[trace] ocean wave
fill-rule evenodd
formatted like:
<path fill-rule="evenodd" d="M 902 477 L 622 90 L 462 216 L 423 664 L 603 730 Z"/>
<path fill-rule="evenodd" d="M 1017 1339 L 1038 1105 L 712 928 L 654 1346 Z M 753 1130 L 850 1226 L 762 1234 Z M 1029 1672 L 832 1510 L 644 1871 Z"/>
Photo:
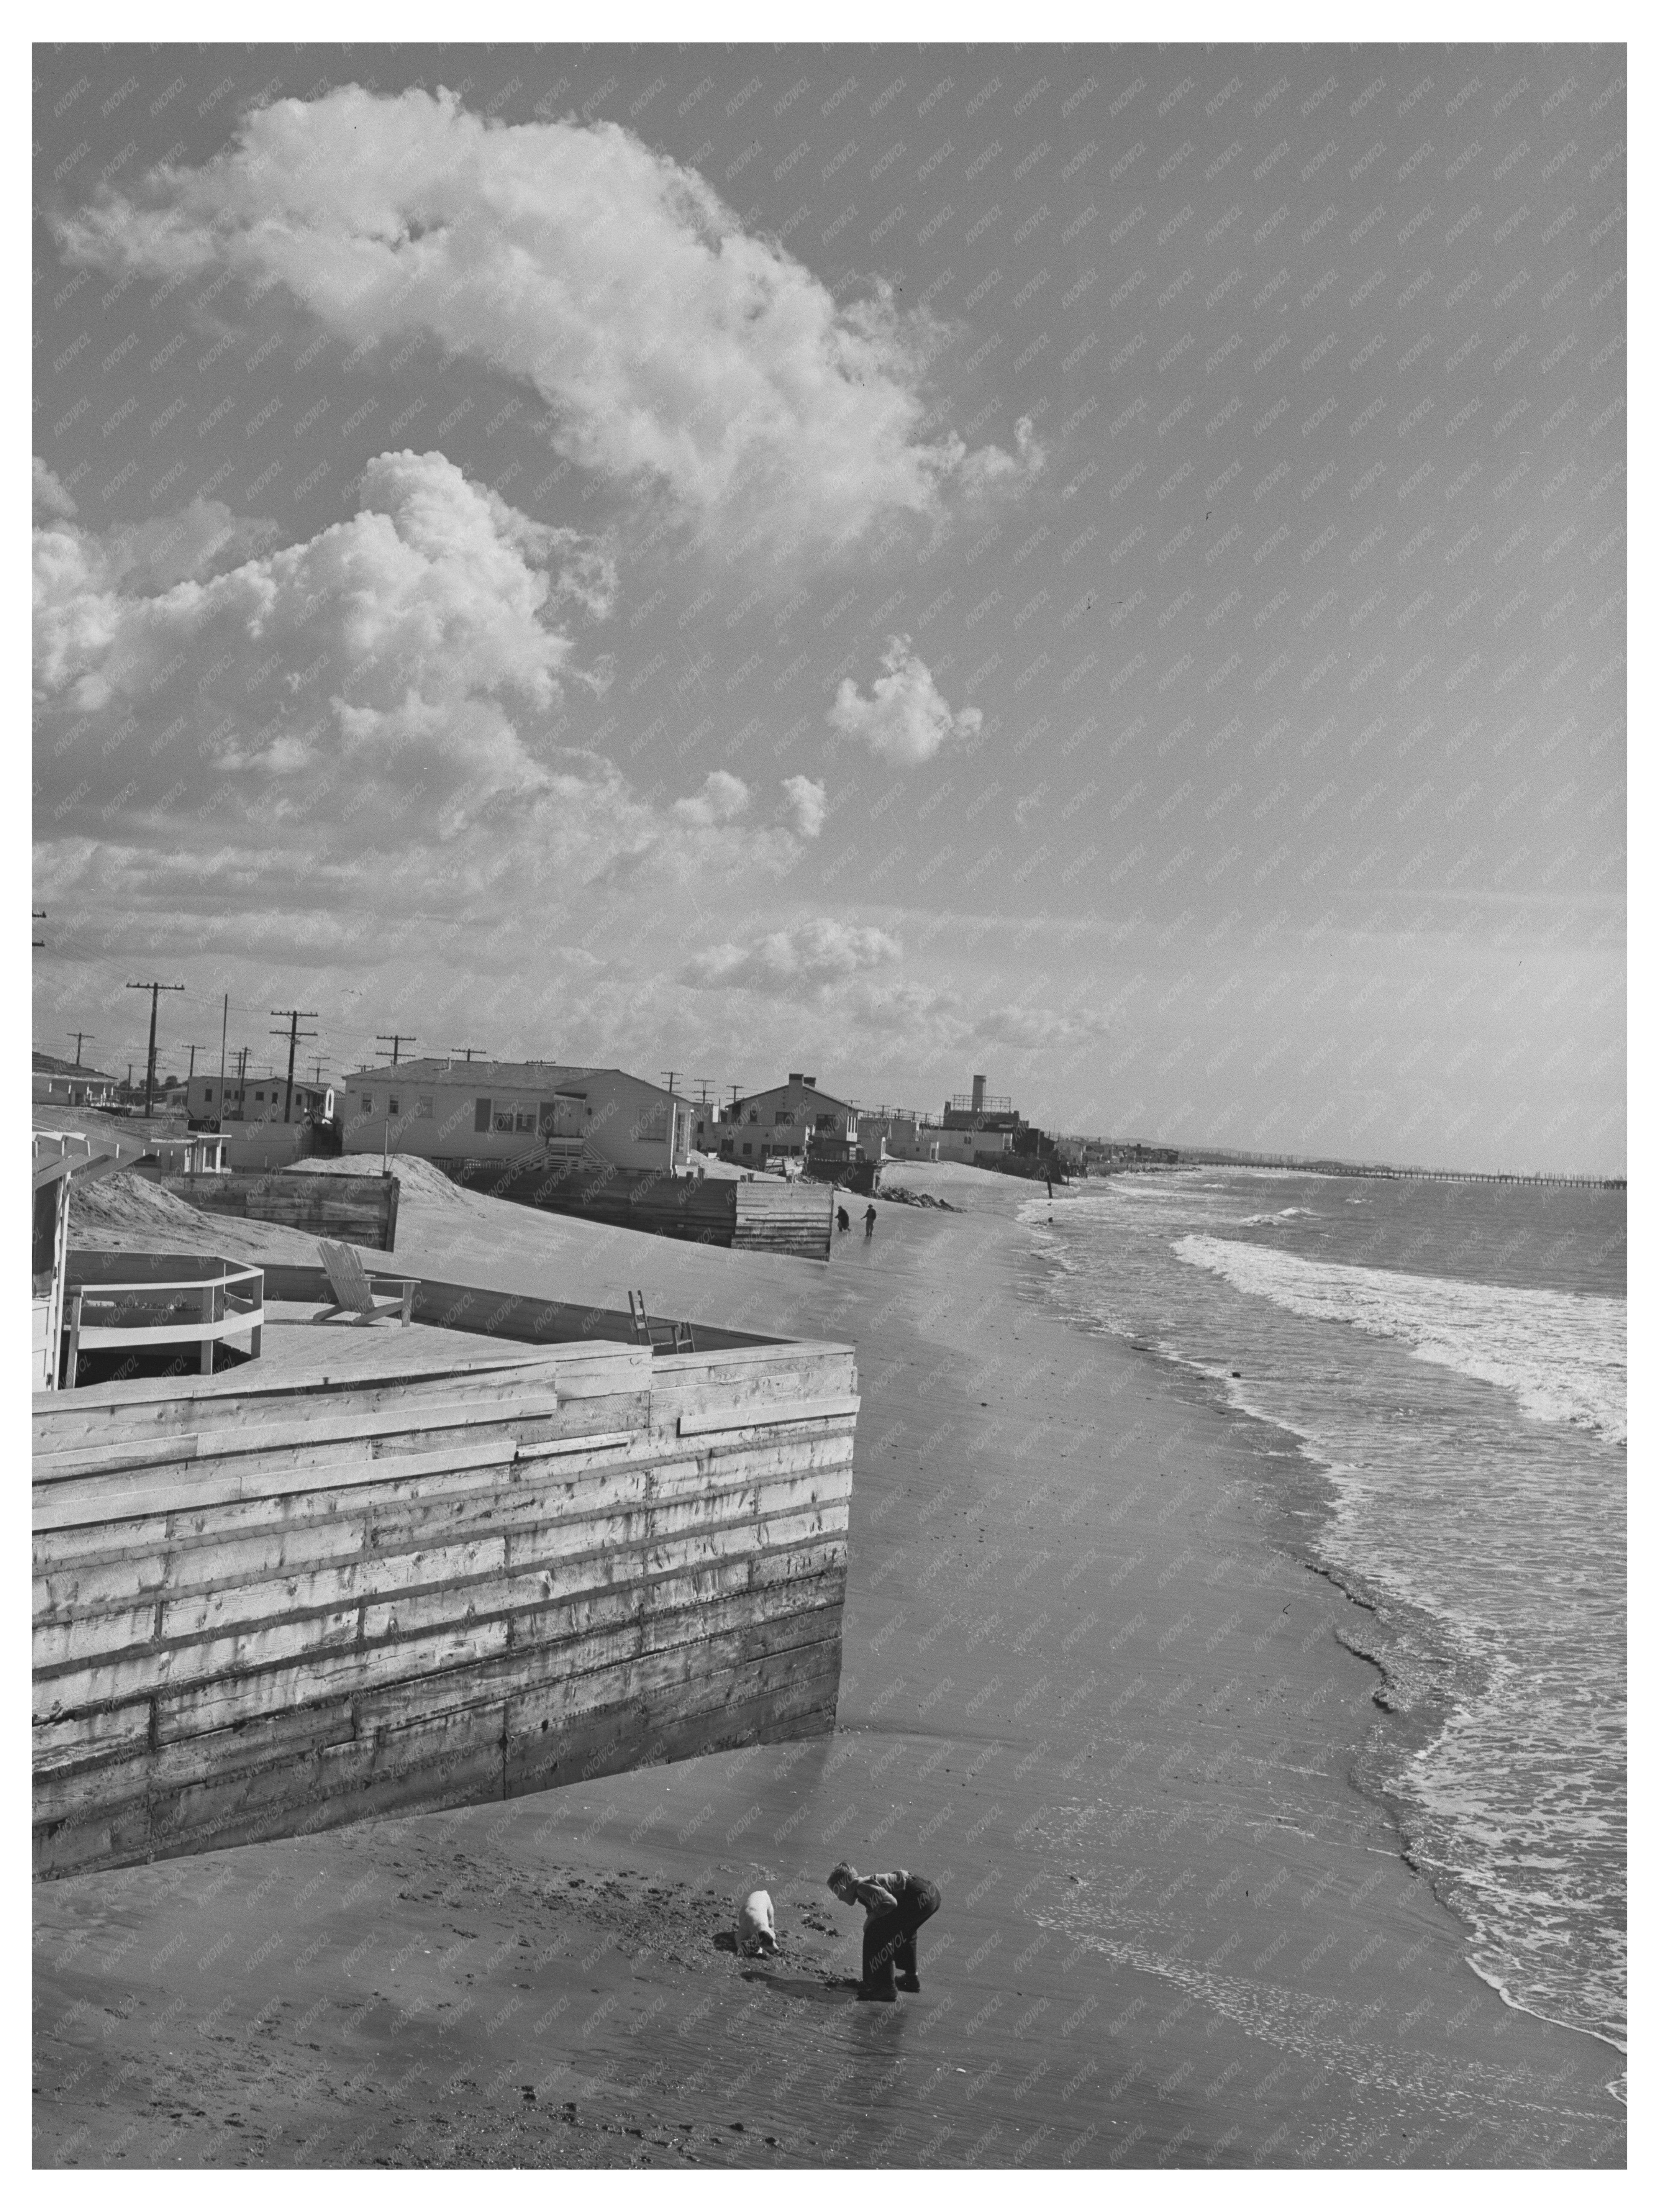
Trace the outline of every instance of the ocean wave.
<path fill-rule="evenodd" d="M 1240 1291 L 1263 1297 L 1302 1317 L 1344 1322 L 1370 1334 L 1403 1342 L 1415 1356 L 1509 1390 L 1529 1418 L 1585 1429 L 1620 1444 L 1626 1440 L 1626 1306 L 1622 1299 L 1517 1288 L 1304 1259 L 1261 1245 L 1205 1234 L 1189 1234 L 1171 1247 L 1178 1259 L 1218 1275 Z"/>

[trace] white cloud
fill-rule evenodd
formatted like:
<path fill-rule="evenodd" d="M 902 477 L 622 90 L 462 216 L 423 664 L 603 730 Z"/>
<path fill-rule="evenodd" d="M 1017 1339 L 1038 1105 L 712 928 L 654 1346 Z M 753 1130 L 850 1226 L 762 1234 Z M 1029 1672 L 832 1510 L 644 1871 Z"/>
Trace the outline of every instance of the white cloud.
<path fill-rule="evenodd" d="M 802 774 L 786 778 L 783 787 L 793 827 L 803 838 L 816 839 L 821 833 L 829 811 L 825 784 L 813 781 Z"/>
<path fill-rule="evenodd" d="M 707 989 L 742 988 L 769 991 L 830 988 L 866 969 L 885 966 L 903 956 L 901 942 L 884 930 L 851 924 L 834 917 L 818 917 L 767 934 L 748 946 L 725 941 L 696 955 L 683 971 L 683 979 Z"/>
<path fill-rule="evenodd" d="M 77 511 L 76 503 L 56 474 L 38 454 L 32 459 L 32 495 L 36 522 L 50 519 L 72 517 Z"/>
<path fill-rule="evenodd" d="M 710 771 L 700 793 L 676 802 L 672 811 L 677 820 L 694 828 L 707 828 L 732 821 L 747 809 L 750 800 L 750 790 L 741 779 L 726 771 Z"/>
<path fill-rule="evenodd" d="M 961 472 L 964 487 L 974 492 L 1022 489 L 1047 466 L 1048 453 L 1036 436 L 1030 416 L 1021 416 L 1015 424 L 1017 453 L 1012 456 L 1000 447 L 986 447 L 963 458 Z"/>
<path fill-rule="evenodd" d="M 939 690 L 927 665 L 912 650 L 908 636 L 891 636 L 882 659 L 884 673 L 875 679 L 868 699 L 861 696 L 853 678 L 843 678 L 827 718 L 831 726 L 842 735 L 860 739 L 882 757 L 901 765 L 917 765 L 931 758 L 945 744 L 973 737 L 982 725 L 981 710 L 969 707 L 954 714 Z"/>
<path fill-rule="evenodd" d="M 245 118 L 231 149 L 203 168 L 162 165 L 131 197 L 112 189 L 58 228 L 69 258 L 164 276 L 228 268 L 257 288 L 280 282 L 326 325 L 360 343 L 429 331 L 453 350 L 530 383 L 550 404 L 551 441 L 572 459 L 615 479 L 655 479 L 681 513 L 732 541 L 770 550 L 854 542 L 884 514 L 935 512 L 942 484 L 957 477 L 975 490 L 1032 466 L 1036 449 L 1026 423 L 1018 458 L 926 434 L 922 379 L 938 327 L 927 316 L 902 311 L 890 289 L 842 308 L 811 272 L 769 238 L 749 234 L 707 182 L 612 123 L 489 124 L 444 90 L 386 97 L 347 86 L 312 101 L 283 100 Z"/>
<path fill-rule="evenodd" d="M 747 786 L 718 770 L 688 799 L 637 793 L 611 761 L 562 741 L 566 688 L 583 679 L 568 613 L 607 604 L 609 565 L 586 540 L 533 522 L 439 455 L 397 452 L 368 465 L 358 514 L 299 543 L 215 568 L 255 526 L 201 505 L 137 533 L 99 535 L 55 511 L 34 533 L 39 876 L 63 906 L 143 915 L 156 954 L 179 933 L 203 943 L 203 921 L 321 910 L 346 917 L 361 941 L 395 912 L 546 910 L 547 888 L 617 884 L 648 866 L 665 881 L 787 872 L 805 848 L 788 825 L 749 826 Z"/>

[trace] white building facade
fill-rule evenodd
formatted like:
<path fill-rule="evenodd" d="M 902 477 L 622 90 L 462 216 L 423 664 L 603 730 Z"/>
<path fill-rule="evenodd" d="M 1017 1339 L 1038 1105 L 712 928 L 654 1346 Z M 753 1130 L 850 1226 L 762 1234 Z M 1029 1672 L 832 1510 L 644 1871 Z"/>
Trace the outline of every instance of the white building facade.
<path fill-rule="evenodd" d="M 549 1152 L 630 1170 L 682 1172 L 693 1139 L 693 1103 L 619 1069 L 548 1063 L 420 1059 L 397 1066 L 363 1069 L 343 1079 L 339 1093 L 345 1152 L 401 1154 L 439 1160 L 500 1161 Z"/>
<path fill-rule="evenodd" d="M 763 1159 L 804 1160 L 810 1151 L 850 1154 L 857 1150 L 859 1116 L 856 1106 L 820 1091 L 814 1077 L 792 1072 L 783 1085 L 737 1099 L 708 1134 L 719 1139 L 705 1147 L 741 1165 L 758 1166 Z"/>

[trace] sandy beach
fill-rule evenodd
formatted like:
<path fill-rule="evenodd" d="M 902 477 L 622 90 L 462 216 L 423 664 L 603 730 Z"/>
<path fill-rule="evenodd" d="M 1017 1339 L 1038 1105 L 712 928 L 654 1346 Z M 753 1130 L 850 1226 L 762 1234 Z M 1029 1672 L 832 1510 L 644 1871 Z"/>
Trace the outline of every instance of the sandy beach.
<path fill-rule="evenodd" d="M 1039 1306 L 1029 1239 L 1013 1216 L 1033 1187 L 966 1170 L 907 1174 L 962 1211 L 880 1202 L 874 1238 L 841 1237 L 828 1267 L 635 1237 L 410 1181 L 401 1205 L 397 1269 L 617 1306 L 637 1286 L 654 1311 L 854 1343 L 861 1384 L 840 1724 L 834 1737 L 734 1753 L 520 1799 L 35 1887 L 33 2157 L 42 2166 L 634 2166 L 1005 2167 L 1619 2166 L 1626 2155 L 1619 2051 L 1510 2008 L 1467 1966 L 1460 1926 L 1402 1857 L 1390 1814 L 1350 1779 L 1367 1731 L 1391 1726 L 1352 1601 L 1297 1561 L 1297 1531 L 1320 1509 L 1317 1478 L 1286 1436 L 1215 1407 L 1151 1353 L 1069 1328 Z M 860 1923 L 823 1885 L 842 1856 L 869 1871 L 904 1864 L 939 1881 L 945 1906 L 921 1936 L 921 1993 L 890 2008 L 852 2002 Z M 776 1900 L 781 1956 L 754 1963 L 729 1948 L 737 1902 L 763 1883 Z M 306 1239 L 227 1219 L 214 1236 L 225 1252 L 312 1257 Z"/>

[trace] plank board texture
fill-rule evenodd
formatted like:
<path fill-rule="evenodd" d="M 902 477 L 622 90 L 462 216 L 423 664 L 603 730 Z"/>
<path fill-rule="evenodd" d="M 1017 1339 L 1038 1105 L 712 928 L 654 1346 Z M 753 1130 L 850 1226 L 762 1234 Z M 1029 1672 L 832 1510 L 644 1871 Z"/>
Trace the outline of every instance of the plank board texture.
<path fill-rule="evenodd" d="M 592 1343 L 550 1344 L 490 1370 L 442 1376 L 356 1367 L 297 1393 L 259 1380 L 158 1399 L 154 1385 L 106 1389 L 69 1418 L 52 1404 L 33 1418 L 33 1837 L 36 1874 L 60 1875 L 297 1833 L 374 1814 L 485 1802 L 720 1748 L 827 1732 L 835 1725 L 858 1382 L 848 1346 L 753 1341 L 670 1357 Z"/>

